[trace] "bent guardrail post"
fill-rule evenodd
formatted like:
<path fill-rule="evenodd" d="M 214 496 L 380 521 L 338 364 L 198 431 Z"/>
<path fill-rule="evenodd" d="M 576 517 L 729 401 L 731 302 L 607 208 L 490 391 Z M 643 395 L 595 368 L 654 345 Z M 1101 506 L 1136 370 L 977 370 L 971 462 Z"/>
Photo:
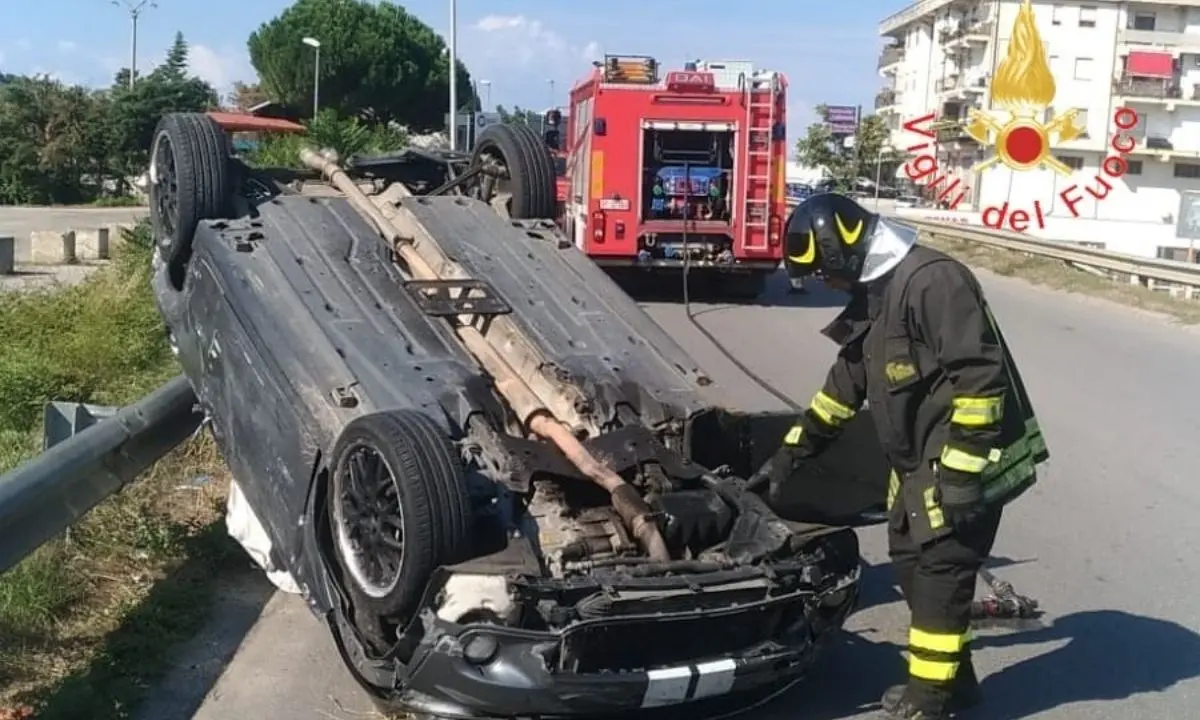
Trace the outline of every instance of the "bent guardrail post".
<path fill-rule="evenodd" d="M 112 417 L 95 424 L 0 477 L 0 573 L 5 572 L 47 541 L 73 524 L 98 503 L 119 490 L 171 450 L 189 438 L 200 425 L 203 416 L 196 406 L 196 399 L 185 377 L 179 376 L 136 403 L 120 410 Z"/>

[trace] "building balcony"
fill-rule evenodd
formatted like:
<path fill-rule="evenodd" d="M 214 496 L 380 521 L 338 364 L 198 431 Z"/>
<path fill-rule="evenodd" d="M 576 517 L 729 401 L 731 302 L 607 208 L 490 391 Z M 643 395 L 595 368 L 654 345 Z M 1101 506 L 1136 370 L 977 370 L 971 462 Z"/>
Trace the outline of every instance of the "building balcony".
<path fill-rule="evenodd" d="M 950 47 L 966 47 L 973 44 L 990 42 L 995 25 L 990 21 L 978 21 L 973 23 L 965 24 L 955 28 L 951 28 L 940 31 L 938 35 L 939 43 Z"/>
<path fill-rule="evenodd" d="M 890 89 L 886 89 L 879 92 L 875 97 L 875 109 L 878 110 L 895 106 L 899 100 L 899 94 L 895 91 Z"/>
<path fill-rule="evenodd" d="M 885 47 L 882 51 L 878 60 L 878 68 L 883 69 L 900 63 L 904 60 L 905 54 L 903 47 L 893 45 Z"/>
<path fill-rule="evenodd" d="M 1200 103 L 1200 84 L 1192 84 L 1186 87 L 1182 84 L 1180 75 L 1173 78 L 1148 78 L 1125 75 L 1113 82 L 1113 95 L 1134 101 L 1164 102 L 1171 106 L 1178 102 L 1189 105 Z"/>
<path fill-rule="evenodd" d="M 966 143 L 974 143 L 976 142 L 966 131 L 964 127 L 965 120 L 950 119 L 939 121 L 932 126 L 938 143 L 943 144 Z"/>
<path fill-rule="evenodd" d="M 965 77 L 959 74 L 955 74 L 935 81 L 935 92 L 941 94 L 964 99 L 977 99 L 987 92 L 988 80 L 987 76 L 974 75 Z"/>
<path fill-rule="evenodd" d="M 1161 50 L 1170 52 L 1177 57 L 1181 53 L 1200 53 L 1200 35 L 1175 31 L 1159 31 L 1128 29 L 1119 30 L 1118 41 L 1119 49 L 1127 52 L 1131 50 Z"/>
<path fill-rule="evenodd" d="M 957 0 L 917 0 L 901 10 L 884 19 L 879 26 L 879 34 L 884 35 L 901 35 L 904 29 L 913 23 L 925 19 L 931 19 L 943 8 L 955 2 Z"/>

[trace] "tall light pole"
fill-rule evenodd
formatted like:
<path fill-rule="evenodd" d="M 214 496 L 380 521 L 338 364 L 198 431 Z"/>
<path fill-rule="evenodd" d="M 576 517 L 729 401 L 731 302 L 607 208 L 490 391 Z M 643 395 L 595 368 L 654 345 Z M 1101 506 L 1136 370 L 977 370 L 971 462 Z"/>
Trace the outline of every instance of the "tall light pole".
<path fill-rule="evenodd" d="M 132 29 L 131 38 L 129 84 L 130 91 L 134 88 L 136 73 L 136 61 L 138 30 L 138 20 L 142 13 L 148 9 L 156 8 L 157 4 L 151 0 L 111 0 L 112 5 L 126 8 L 130 16 Z"/>
<path fill-rule="evenodd" d="M 319 86 L 320 64 L 320 53 L 321 43 L 316 39 L 312 37 L 305 37 L 301 40 L 304 44 L 314 48 L 315 53 L 314 60 L 313 95 L 313 119 L 316 119 L 319 109 Z"/>
<path fill-rule="evenodd" d="M 449 23 L 448 61 L 449 65 L 449 97 L 448 132 L 450 140 L 451 150 L 458 148 L 457 123 L 457 59 L 456 52 L 457 30 L 457 0 L 449 0 L 449 10 L 450 14 Z"/>
<path fill-rule="evenodd" d="M 479 80 L 478 84 L 484 88 L 484 103 L 483 103 L 485 110 L 490 106 L 490 94 L 492 83 L 490 80 Z"/>

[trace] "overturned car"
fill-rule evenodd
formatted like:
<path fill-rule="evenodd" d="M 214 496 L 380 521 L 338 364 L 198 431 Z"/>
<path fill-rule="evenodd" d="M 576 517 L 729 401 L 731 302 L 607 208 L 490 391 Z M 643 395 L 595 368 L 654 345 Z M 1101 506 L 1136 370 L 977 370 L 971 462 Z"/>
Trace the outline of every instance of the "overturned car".
<path fill-rule="evenodd" d="M 741 709 L 800 680 L 856 604 L 860 563 L 853 525 L 871 522 L 884 499 L 887 471 L 863 412 L 835 448 L 809 467 L 787 507 L 771 508 L 741 480 L 774 450 L 794 418 L 780 413 L 750 414 L 718 407 L 709 400 L 711 382 L 679 346 L 547 220 L 556 200 L 552 160 L 540 138 L 524 127 L 490 126 L 471 156 L 422 149 L 339 164 L 327 154 L 305 152 L 306 170 L 257 169 L 232 157 L 222 128 L 205 115 L 175 114 L 162 118 L 152 147 L 151 210 L 156 240 L 155 293 L 172 342 L 259 534 L 256 559 L 324 619 L 349 670 L 381 707 L 437 717 L 592 717 L 685 704 L 699 717 L 723 704 Z"/>

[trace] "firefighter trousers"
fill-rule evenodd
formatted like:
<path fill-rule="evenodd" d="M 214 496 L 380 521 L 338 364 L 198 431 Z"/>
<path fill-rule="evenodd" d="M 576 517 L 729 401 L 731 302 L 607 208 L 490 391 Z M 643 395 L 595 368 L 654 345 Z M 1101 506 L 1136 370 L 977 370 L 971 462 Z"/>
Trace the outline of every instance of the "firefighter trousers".
<path fill-rule="evenodd" d="M 976 681 L 971 659 L 969 629 L 970 607 L 974 598 L 978 574 L 994 543 L 1003 510 L 998 506 L 989 510 L 968 527 L 945 534 L 922 544 L 914 540 L 910 523 L 904 521 L 905 511 L 900 507 L 889 525 L 889 552 L 898 581 L 911 614 L 908 643 L 910 684 L 936 691 L 954 692 L 961 685 L 974 685 Z"/>

